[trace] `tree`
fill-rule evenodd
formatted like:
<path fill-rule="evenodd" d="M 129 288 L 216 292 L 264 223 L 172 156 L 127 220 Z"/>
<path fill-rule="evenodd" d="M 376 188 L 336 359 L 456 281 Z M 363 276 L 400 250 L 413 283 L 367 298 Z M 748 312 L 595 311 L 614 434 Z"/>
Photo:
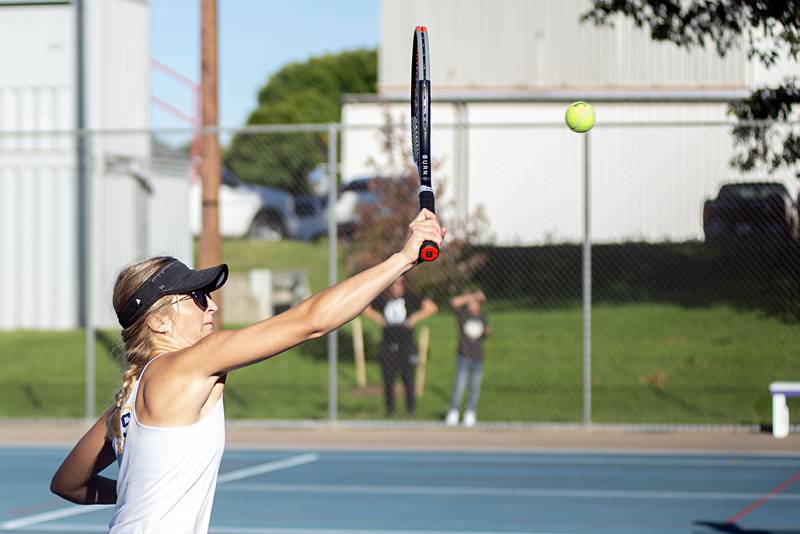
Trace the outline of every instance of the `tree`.
<path fill-rule="evenodd" d="M 360 49 L 314 57 L 303 63 L 292 63 L 285 66 L 272 76 L 258 94 L 258 105 L 247 120 L 247 125 L 266 125 L 339 122 L 341 98 L 345 93 L 375 93 L 377 84 L 377 50 Z M 278 187 L 295 194 L 308 193 L 308 175 L 320 163 L 327 161 L 327 134 L 318 132 L 263 133 L 262 134 L 240 133 L 234 137 L 225 155 L 225 164 L 244 180 Z"/>
<path fill-rule="evenodd" d="M 689 2 L 682 0 L 593 0 L 593 7 L 582 16 L 582 20 L 589 20 L 598 25 L 613 26 L 613 17 L 619 14 L 631 19 L 639 27 L 648 26 L 653 40 L 670 42 L 687 49 L 713 44 L 720 55 L 725 56 L 733 47 L 744 46 L 749 58 L 754 57 L 769 69 L 784 56 L 796 62 L 800 53 L 800 0 L 696 0 Z M 741 151 L 731 163 L 746 172 L 762 162 L 771 171 L 784 167 L 794 167 L 800 159 L 800 138 L 788 128 L 776 124 L 791 118 L 794 105 L 800 103 L 800 87 L 795 77 L 787 77 L 776 87 L 763 87 L 755 89 L 749 97 L 729 105 L 729 113 L 740 121 L 733 134 Z"/>

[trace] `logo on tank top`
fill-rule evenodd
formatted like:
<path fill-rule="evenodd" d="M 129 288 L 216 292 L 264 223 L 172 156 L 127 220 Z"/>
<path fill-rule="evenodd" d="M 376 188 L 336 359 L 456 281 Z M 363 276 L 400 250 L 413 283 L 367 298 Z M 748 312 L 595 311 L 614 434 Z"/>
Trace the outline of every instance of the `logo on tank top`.
<path fill-rule="evenodd" d="M 404 298 L 396 298 L 387 302 L 384 308 L 384 317 L 388 325 L 395 325 L 405 323 L 407 316 L 407 311 Z"/>
<path fill-rule="evenodd" d="M 473 340 L 477 340 L 482 336 L 484 332 L 484 328 L 483 323 L 480 319 L 470 319 L 465 322 L 463 327 L 464 333 L 467 337 Z"/>
<path fill-rule="evenodd" d="M 131 406 L 125 406 L 120 409 L 119 415 L 120 423 L 120 436 L 115 441 L 115 446 L 116 454 L 119 458 L 122 455 L 132 415 L 131 414 Z"/>

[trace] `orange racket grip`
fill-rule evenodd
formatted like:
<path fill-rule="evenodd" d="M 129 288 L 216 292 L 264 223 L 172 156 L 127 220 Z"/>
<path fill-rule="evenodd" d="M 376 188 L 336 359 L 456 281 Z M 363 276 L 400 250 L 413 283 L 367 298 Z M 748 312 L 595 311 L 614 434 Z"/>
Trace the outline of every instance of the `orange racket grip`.
<path fill-rule="evenodd" d="M 424 241 L 420 248 L 419 257 L 419 261 L 428 262 L 434 261 L 438 258 L 439 254 L 439 247 L 435 242 L 431 241 Z"/>

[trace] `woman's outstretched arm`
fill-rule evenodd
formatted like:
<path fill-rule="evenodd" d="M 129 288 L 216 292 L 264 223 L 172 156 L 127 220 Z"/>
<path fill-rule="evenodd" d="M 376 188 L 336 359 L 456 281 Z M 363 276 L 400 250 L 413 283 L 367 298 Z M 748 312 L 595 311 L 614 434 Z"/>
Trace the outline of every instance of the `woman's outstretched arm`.
<path fill-rule="evenodd" d="M 191 368 L 208 376 L 214 376 L 261 361 L 305 341 L 320 337 L 350 321 L 358 315 L 397 278 L 409 270 L 416 263 L 419 249 L 423 241 L 428 240 L 441 244 L 446 231 L 440 227 L 433 213 L 423 210 L 409 225 L 407 240 L 401 251 L 382 262 L 315 295 L 284 313 L 239 330 L 217 332 L 208 336 L 186 351 L 182 358 Z"/>

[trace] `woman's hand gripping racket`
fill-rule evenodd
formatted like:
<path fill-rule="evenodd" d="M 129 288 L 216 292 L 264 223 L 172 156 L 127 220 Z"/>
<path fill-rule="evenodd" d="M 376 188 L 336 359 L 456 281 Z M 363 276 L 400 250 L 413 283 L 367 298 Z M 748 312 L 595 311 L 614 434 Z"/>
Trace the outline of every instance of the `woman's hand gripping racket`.
<path fill-rule="evenodd" d="M 417 26 L 414 33 L 412 56 L 411 89 L 411 130 L 413 155 L 417 168 L 420 181 L 419 198 L 420 209 L 427 209 L 435 214 L 435 199 L 431 181 L 430 136 L 431 129 L 430 114 L 430 78 L 429 49 L 426 26 Z M 419 249 L 419 261 L 435 261 L 439 254 L 439 247 L 434 241 L 425 241 Z"/>

